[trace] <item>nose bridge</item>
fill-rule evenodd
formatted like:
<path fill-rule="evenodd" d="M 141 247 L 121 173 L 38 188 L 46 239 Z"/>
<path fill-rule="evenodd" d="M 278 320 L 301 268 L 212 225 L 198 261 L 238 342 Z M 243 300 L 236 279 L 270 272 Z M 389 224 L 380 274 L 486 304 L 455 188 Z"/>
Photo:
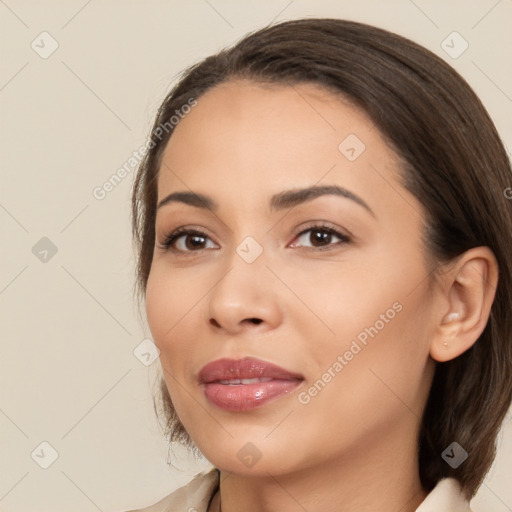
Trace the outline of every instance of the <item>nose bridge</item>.
<path fill-rule="evenodd" d="M 268 281 L 268 277 L 270 273 L 266 265 L 268 256 L 262 245 L 257 242 L 252 236 L 247 236 L 235 247 L 231 254 L 226 256 L 225 264 L 228 271 L 218 283 L 214 290 L 217 291 L 217 295 L 222 295 L 227 299 L 233 302 L 237 301 L 242 305 L 249 306 L 269 294 L 271 290 Z"/>
<path fill-rule="evenodd" d="M 214 287 L 210 295 L 208 312 L 210 321 L 228 330 L 238 330 L 244 320 L 257 319 L 265 323 L 275 325 L 279 318 L 279 308 L 272 284 L 272 274 L 267 267 L 268 260 L 267 254 L 262 245 L 252 236 L 246 236 L 234 249 L 232 253 L 226 256 L 225 263 L 227 271 Z"/>
<path fill-rule="evenodd" d="M 238 245 L 235 251 L 239 258 L 245 262 L 246 264 L 251 265 L 259 259 L 261 265 L 261 260 L 265 260 L 268 256 L 268 252 L 266 252 L 265 257 L 261 258 L 264 251 L 263 245 L 263 241 L 258 242 L 256 238 L 251 235 L 247 235 Z"/>

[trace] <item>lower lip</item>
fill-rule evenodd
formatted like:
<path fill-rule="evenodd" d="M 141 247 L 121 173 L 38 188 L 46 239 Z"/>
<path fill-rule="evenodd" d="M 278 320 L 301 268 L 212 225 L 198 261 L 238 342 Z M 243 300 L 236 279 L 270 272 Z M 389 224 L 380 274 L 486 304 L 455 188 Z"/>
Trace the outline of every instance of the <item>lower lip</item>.
<path fill-rule="evenodd" d="M 302 381 L 298 380 L 274 380 L 266 382 L 261 382 L 250 384 L 229 385 L 221 384 L 217 382 L 213 383 L 204 384 L 204 391 L 207 399 L 212 403 L 222 409 L 229 411 L 246 411 L 261 407 L 270 401 L 289 393 L 298 387 Z"/>

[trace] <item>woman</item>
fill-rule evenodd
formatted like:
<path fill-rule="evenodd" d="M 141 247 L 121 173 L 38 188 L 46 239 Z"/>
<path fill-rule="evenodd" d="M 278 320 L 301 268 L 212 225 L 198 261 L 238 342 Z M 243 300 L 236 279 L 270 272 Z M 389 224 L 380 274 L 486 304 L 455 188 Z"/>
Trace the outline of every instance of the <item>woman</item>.
<path fill-rule="evenodd" d="M 512 399 L 511 319 L 512 293 L 512 205 L 505 192 L 511 181 L 510 163 L 490 117 L 467 83 L 441 59 L 407 39 L 365 24 L 331 19 L 306 19 L 280 23 L 249 35 L 233 47 L 208 58 L 188 70 L 161 104 L 133 192 L 133 230 L 138 249 L 138 284 L 163 369 L 162 402 L 170 442 L 180 441 L 203 454 L 215 467 L 146 510 L 251 511 L 466 511 L 494 458 L 496 436 Z"/>

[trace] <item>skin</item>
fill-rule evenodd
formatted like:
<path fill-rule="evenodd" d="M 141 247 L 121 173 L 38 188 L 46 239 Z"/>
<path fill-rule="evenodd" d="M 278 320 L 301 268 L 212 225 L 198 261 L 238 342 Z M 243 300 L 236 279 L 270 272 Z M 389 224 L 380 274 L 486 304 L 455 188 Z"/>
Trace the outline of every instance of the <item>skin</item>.
<path fill-rule="evenodd" d="M 221 471 L 220 495 L 216 496 L 211 509 L 225 511 L 354 511 L 413 512 L 428 494 L 420 484 L 416 451 L 420 418 L 428 396 L 436 361 L 452 359 L 473 345 L 486 324 L 497 278 L 496 261 L 487 247 L 474 248 L 444 267 L 433 282 L 420 238 L 425 216 L 421 203 L 398 183 L 399 160 L 363 112 L 317 85 L 271 86 L 239 81 L 219 85 L 199 98 L 197 106 L 177 125 L 164 153 L 158 181 L 158 201 L 177 191 L 204 193 L 220 205 L 215 212 L 174 201 L 159 208 L 156 220 L 156 246 L 146 292 L 148 323 L 158 349 L 167 386 L 181 421 L 203 454 Z M 207 401 L 197 378 L 203 365 L 220 358 L 240 358 L 254 356 L 303 375 L 305 380 L 295 391 L 248 412 L 226 412 Z M 298 400 L 350 347 L 353 340 L 398 301 L 402 308 L 307 405 Z M 316 185 L 339 185 L 365 200 L 373 214 L 351 199 L 328 194 L 281 211 L 270 211 L 269 200 L 276 193 Z M 181 226 L 204 232 L 199 249 L 186 237 L 177 240 L 173 250 L 160 247 L 167 235 Z M 355 161 L 349 161 L 337 147 L 350 134 L 355 134 L 367 147 Z M 246 263 L 235 250 L 247 236 L 253 237 L 264 250 L 254 262 Z M 303 231 L 323 223 L 351 237 L 351 242 L 342 243 L 336 235 L 318 243 L 318 231 Z M 262 458 L 249 468 L 236 455 L 248 442 L 256 446 Z"/>

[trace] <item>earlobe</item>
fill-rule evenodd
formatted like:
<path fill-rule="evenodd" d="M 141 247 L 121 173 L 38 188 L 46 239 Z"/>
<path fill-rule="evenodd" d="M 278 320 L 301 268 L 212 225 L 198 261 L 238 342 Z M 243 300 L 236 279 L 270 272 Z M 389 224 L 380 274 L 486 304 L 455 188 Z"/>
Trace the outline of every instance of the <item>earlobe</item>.
<path fill-rule="evenodd" d="M 470 348 L 477 341 L 487 324 L 498 281 L 498 267 L 496 259 L 492 251 L 487 247 L 476 247 L 465 252 L 451 269 L 442 275 L 444 300 L 448 302 L 448 309 L 443 311 L 436 326 L 435 333 L 430 345 L 430 357 L 439 362 L 444 362 L 455 358 Z"/>

